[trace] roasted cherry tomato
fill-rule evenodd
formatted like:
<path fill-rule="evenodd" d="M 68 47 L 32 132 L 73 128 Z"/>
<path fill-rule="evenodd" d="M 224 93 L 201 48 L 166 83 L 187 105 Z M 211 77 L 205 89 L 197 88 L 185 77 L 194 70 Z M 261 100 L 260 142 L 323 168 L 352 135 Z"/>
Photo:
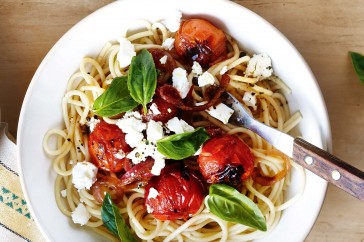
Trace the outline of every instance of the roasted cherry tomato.
<path fill-rule="evenodd" d="M 161 97 L 157 96 L 155 96 L 150 104 L 148 104 L 148 111 L 146 115 L 143 115 L 143 120 L 146 122 L 151 120 L 158 121 L 162 121 L 160 122 L 165 123 L 169 120 L 177 115 L 178 109 L 175 105 L 169 103 L 164 101 Z M 153 106 L 160 112 L 158 113 L 154 113 L 153 109 L 151 109 L 151 105 L 155 105 Z M 158 88 L 157 91 L 158 93 Z"/>
<path fill-rule="evenodd" d="M 120 171 L 123 167 L 123 163 L 126 158 L 126 153 L 131 151 L 130 147 L 125 141 L 125 135 L 122 131 L 118 126 L 113 124 L 109 124 L 104 121 L 102 121 L 96 125 L 96 126 L 89 136 L 88 147 L 92 162 L 100 169 L 107 171 L 114 172 Z"/>
<path fill-rule="evenodd" d="M 91 186 L 91 192 L 96 200 L 101 204 L 102 204 L 106 193 L 109 193 L 111 198 L 112 199 L 114 203 L 118 204 L 122 199 L 123 198 L 124 190 L 120 184 L 120 180 L 114 177 L 110 176 L 98 175 L 96 182 Z"/>
<path fill-rule="evenodd" d="M 227 54 L 226 37 L 223 31 L 218 28 L 208 21 L 203 19 L 189 19 L 182 22 L 180 27 L 175 36 L 175 42 L 174 46 L 177 53 L 182 56 L 190 62 L 197 61 L 200 65 L 205 67 L 210 66 L 219 61 L 225 58 Z"/>
<path fill-rule="evenodd" d="M 214 137 L 209 140 L 203 145 L 201 153 L 198 158 L 199 167 L 202 174 L 208 183 L 227 183 L 232 185 L 238 187 L 241 182 L 250 176 L 254 168 L 254 157 L 249 148 L 244 142 L 237 137 L 229 135 L 220 136 Z"/>
<path fill-rule="evenodd" d="M 196 173 L 184 167 L 184 168 L 177 167 L 173 165 L 165 168 L 160 176 L 156 176 L 151 179 L 145 189 L 145 204 L 149 213 L 153 215 L 156 219 L 165 220 L 186 219 L 196 213 L 200 208 L 205 195 L 205 191 L 203 183 Z M 151 192 L 152 187 L 156 191 Z"/>

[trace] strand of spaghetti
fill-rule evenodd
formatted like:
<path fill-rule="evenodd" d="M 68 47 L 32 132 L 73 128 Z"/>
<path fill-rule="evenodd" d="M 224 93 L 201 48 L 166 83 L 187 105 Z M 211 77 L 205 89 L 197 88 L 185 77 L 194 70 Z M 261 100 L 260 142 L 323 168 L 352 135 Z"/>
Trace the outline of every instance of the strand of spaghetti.
<path fill-rule="evenodd" d="M 228 65 L 227 66 L 227 70 L 233 69 L 234 68 L 244 63 L 245 65 L 248 61 L 249 63 L 250 57 L 248 55 L 244 55 L 246 56 L 241 57 L 238 59 L 234 61 Z"/>
<path fill-rule="evenodd" d="M 296 127 L 301 120 L 302 118 L 302 114 L 299 112 L 297 112 L 293 114 L 284 124 L 283 129 L 282 131 L 286 133 L 290 132 L 294 127 Z"/>
<path fill-rule="evenodd" d="M 278 125 L 277 128 L 278 130 L 282 130 L 283 128 L 283 116 L 280 107 L 277 103 L 271 96 L 265 94 L 261 94 L 263 95 L 259 95 L 263 98 L 266 99 L 273 108 L 277 115 L 277 121 Z"/>
<path fill-rule="evenodd" d="M 87 117 L 90 110 L 90 102 L 87 97 L 83 92 L 77 90 L 73 90 L 66 93 L 63 99 L 63 104 L 64 106 L 68 104 L 65 103 L 68 103 L 68 99 L 69 99 L 73 96 L 78 96 L 84 104 L 84 109 L 81 116 L 80 122 L 81 124 L 85 124 L 86 122 L 86 117 Z"/>
<path fill-rule="evenodd" d="M 270 80 L 274 82 L 281 87 L 282 90 L 287 94 L 291 94 L 292 90 L 278 77 L 273 75 L 274 76 L 269 77 Z"/>
<path fill-rule="evenodd" d="M 152 24 L 153 38 L 155 43 L 160 45 L 167 39 L 169 35 L 167 30 L 165 26 L 162 24 L 158 22 L 156 22 Z M 159 36 L 158 30 L 161 32 L 162 36 L 162 41 Z"/>
<path fill-rule="evenodd" d="M 272 98 L 274 99 L 278 99 L 280 101 L 280 105 L 284 111 L 283 113 L 284 115 L 284 120 L 286 120 L 290 117 L 290 113 L 287 101 L 286 102 L 286 98 L 280 93 L 277 92 L 273 93 Z"/>
<path fill-rule="evenodd" d="M 135 41 L 136 40 L 144 37 L 153 36 L 153 32 L 149 30 L 146 31 L 142 32 L 141 32 L 128 36 L 127 39 L 131 42 Z"/>
<path fill-rule="evenodd" d="M 298 179 L 299 187 L 295 193 L 295 195 L 291 198 L 285 201 L 285 202 L 278 206 L 276 208 L 277 211 L 281 211 L 287 208 L 297 201 L 303 194 L 304 192 L 306 182 L 305 175 L 305 171 L 302 167 L 291 161 L 291 166 L 297 171 L 298 175 Z"/>
<path fill-rule="evenodd" d="M 85 80 L 88 84 L 98 85 L 98 83 L 95 78 L 94 79 L 92 75 L 90 75 L 88 70 L 86 70 L 86 67 L 88 63 L 97 70 L 98 75 L 99 74 L 101 81 L 101 82 L 105 81 L 105 76 L 100 65 L 97 61 L 92 58 L 88 57 L 84 57 L 80 65 L 80 71 L 82 74 Z"/>
<path fill-rule="evenodd" d="M 65 131 L 57 129 L 52 129 L 48 131 L 47 131 L 43 139 L 43 147 L 45 151 L 48 155 L 55 156 L 56 156 L 64 152 L 64 151 L 69 149 L 69 145 L 71 144 L 68 140 L 67 142 L 68 136 L 65 132 Z M 58 149 L 53 150 L 48 146 L 49 142 L 49 138 L 53 135 L 58 135 L 62 137 L 65 141 L 62 146 L 61 148 L 56 148 Z"/>
<path fill-rule="evenodd" d="M 55 186 L 55 197 L 57 205 L 60 209 L 61 212 L 66 216 L 70 217 L 72 212 L 73 211 L 68 209 L 62 204 L 64 204 L 63 197 L 61 197 L 61 192 L 63 187 L 61 184 L 63 181 L 62 176 L 58 176 L 56 177 Z M 69 191 L 66 191 L 66 195 L 68 192 Z"/>
<path fill-rule="evenodd" d="M 202 218 L 206 219 L 210 219 L 220 225 L 222 230 L 221 240 L 219 241 L 226 241 L 228 236 L 227 229 L 226 221 L 223 220 L 212 214 L 200 214 L 191 218 L 182 225 L 167 237 L 164 241 L 167 242 L 172 240 L 177 234 L 181 233 L 184 229 L 188 227 L 192 224 L 197 220 L 201 220 Z"/>
<path fill-rule="evenodd" d="M 121 76 L 123 75 L 120 69 L 119 64 L 117 60 L 117 56 L 120 47 L 116 45 L 112 46 L 111 45 L 108 51 L 109 52 L 108 57 L 108 62 L 109 70 L 112 76 L 112 78 L 117 78 L 115 77 Z"/>
<path fill-rule="evenodd" d="M 242 76 L 237 75 L 229 74 L 230 79 L 238 82 L 248 83 L 249 85 L 249 83 L 254 84 L 258 82 L 257 78 L 254 78 Z"/>

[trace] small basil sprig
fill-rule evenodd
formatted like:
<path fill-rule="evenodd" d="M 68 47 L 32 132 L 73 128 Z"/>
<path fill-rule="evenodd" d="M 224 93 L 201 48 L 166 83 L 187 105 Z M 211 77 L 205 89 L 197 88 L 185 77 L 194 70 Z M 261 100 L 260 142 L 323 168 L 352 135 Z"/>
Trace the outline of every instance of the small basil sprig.
<path fill-rule="evenodd" d="M 143 49 L 138 55 L 133 57 L 129 68 L 128 81 L 128 87 L 131 95 L 136 102 L 143 105 L 144 114 L 147 112 L 147 105 L 151 100 L 155 92 L 156 87 L 157 83 L 157 73 L 153 58 L 149 51 Z"/>
<path fill-rule="evenodd" d="M 121 77 L 116 77 L 111 83 L 108 89 L 101 95 L 96 99 L 93 105 L 93 111 L 98 115 L 105 117 L 110 117 L 118 114 L 124 112 L 128 111 L 136 107 L 138 104 L 130 95 L 127 85 L 127 79 L 126 75 Z"/>
<path fill-rule="evenodd" d="M 349 51 L 349 53 L 351 57 L 352 62 L 356 73 L 360 80 L 364 83 L 364 56 L 358 53 Z"/>
<path fill-rule="evenodd" d="M 136 242 L 138 241 L 132 234 L 124 219 L 121 215 L 117 206 L 114 205 L 110 197 L 109 193 L 107 193 L 104 198 L 101 210 L 101 214 L 102 220 L 106 228 L 119 238 L 124 242 Z"/>
<path fill-rule="evenodd" d="M 161 139 L 157 141 L 157 150 L 161 153 L 168 158 L 176 160 L 181 160 L 195 154 L 204 142 L 210 138 L 204 127 L 200 127 L 191 132 L 187 132 L 180 134 L 171 135 Z"/>
<path fill-rule="evenodd" d="M 223 219 L 227 221 L 238 223 L 263 231 L 267 231 L 266 222 L 262 213 L 256 204 L 247 197 L 239 192 L 234 188 L 224 184 L 212 184 L 209 189 L 209 196 L 206 197 L 205 203 L 208 208 L 210 212 Z"/>

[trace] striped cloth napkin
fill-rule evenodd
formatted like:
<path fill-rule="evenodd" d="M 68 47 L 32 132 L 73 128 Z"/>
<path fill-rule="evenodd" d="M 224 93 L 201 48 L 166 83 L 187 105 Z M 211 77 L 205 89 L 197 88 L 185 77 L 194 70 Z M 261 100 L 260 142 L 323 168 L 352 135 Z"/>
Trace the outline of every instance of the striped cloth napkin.
<path fill-rule="evenodd" d="M 17 164 L 17 152 L 15 143 L 11 140 L 11 136 L 7 135 L 7 125 L 0 122 L 0 242 L 19 242 L 28 241 L 41 242 L 46 241 L 37 227 L 28 209 L 27 204 L 22 192 Z"/>

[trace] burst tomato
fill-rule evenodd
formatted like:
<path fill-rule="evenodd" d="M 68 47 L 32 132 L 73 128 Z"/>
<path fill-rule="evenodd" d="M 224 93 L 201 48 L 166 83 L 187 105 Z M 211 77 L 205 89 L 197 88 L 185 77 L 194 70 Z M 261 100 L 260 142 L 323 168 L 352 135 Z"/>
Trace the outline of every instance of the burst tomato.
<path fill-rule="evenodd" d="M 102 121 L 96 125 L 96 126 L 89 136 L 88 147 L 92 162 L 100 169 L 107 171 L 114 172 L 120 171 L 123 167 L 123 162 L 125 162 L 126 157 L 126 153 L 131 151 L 130 147 L 125 141 L 125 135 L 122 131 L 118 126 L 113 124 L 109 124 L 104 121 Z"/>
<path fill-rule="evenodd" d="M 251 174 L 254 168 L 254 157 L 249 148 L 243 141 L 236 137 L 231 135 L 215 136 L 209 140 L 203 145 L 201 153 L 198 158 L 199 167 L 202 174 L 208 183 L 219 183 L 221 182 L 228 183 L 234 186 L 239 186 L 242 180 L 247 179 Z"/>
<path fill-rule="evenodd" d="M 145 189 L 145 204 L 149 213 L 151 213 L 156 219 L 165 220 L 186 219 L 196 213 L 200 208 L 205 195 L 205 191 L 203 183 L 196 173 L 186 168 L 180 168 L 173 165 L 165 168 L 160 176 L 156 176 L 151 179 Z M 152 188 L 156 190 L 159 193 L 154 197 L 149 195 Z"/>
<path fill-rule="evenodd" d="M 226 37 L 223 31 L 215 26 L 207 20 L 201 19 L 189 19 L 182 22 L 180 27 L 175 36 L 175 43 L 174 45 L 177 53 L 182 56 L 191 63 L 195 61 L 199 62 L 201 66 L 207 66 L 212 65 L 218 61 L 226 58 L 227 49 L 226 44 Z"/>
<path fill-rule="evenodd" d="M 165 123 L 172 118 L 176 116 L 178 112 L 178 108 L 176 106 L 165 101 L 160 97 L 159 96 L 155 96 L 150 104 L 148 104 L 148 110 L 149 110 L 146 115 L 143 115 L 143 120 L 147 122 L 148 121 L 152 120 L 156 121 L 160 121 L 163 123 Z M 159 113 L 156 114 L 151 111 L 150 108 L 151 105 L 156 105 L 154 106 L 158 109 Z M 157 91 L 158 92 L 159 88 Z"/>

